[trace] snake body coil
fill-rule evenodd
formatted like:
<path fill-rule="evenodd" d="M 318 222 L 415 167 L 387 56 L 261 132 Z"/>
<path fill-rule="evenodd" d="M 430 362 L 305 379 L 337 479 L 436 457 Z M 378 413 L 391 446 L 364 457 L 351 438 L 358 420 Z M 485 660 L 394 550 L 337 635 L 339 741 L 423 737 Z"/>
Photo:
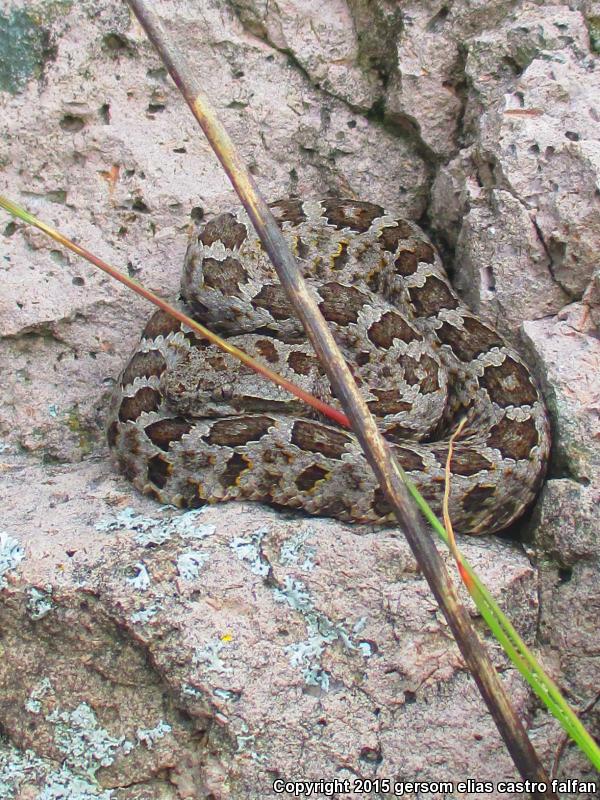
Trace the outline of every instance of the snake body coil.
<path fill-rule="evenodd" d="M 374 203 L 329 198 L 321 201 L 283 200 L 271 207 L 353 372 L 356 383 L 405 470 L 436 511 L 441 506 L 448 439 L 463 415 L 467 422 L 453 449 L 450 513 L 457 532 L 478 533 L 502 529 L 515 520 L 532 501 L 542 479 L 550 446 L 546 412 L 528 368 L 500 335 L 466 308 L 453 290 L 431 243 L 414 223 L 389 214 Z M 141 341 L 119 380 L 113 400 L 108 437 L 122 470 L 140 490 L 162 501 L 187 507 L 239 498 L 281 505 L 348 521 L 382 523 L 395 521 L 353 434 L 315 417 L 307 407 L 160 311 L 147 322 Z M 196 234 L 187 251 L 181 290 L 181 306 L 195 318 L 323 400 L 338 406 L 318 361 L 244 212 L 220 214 Z"/>

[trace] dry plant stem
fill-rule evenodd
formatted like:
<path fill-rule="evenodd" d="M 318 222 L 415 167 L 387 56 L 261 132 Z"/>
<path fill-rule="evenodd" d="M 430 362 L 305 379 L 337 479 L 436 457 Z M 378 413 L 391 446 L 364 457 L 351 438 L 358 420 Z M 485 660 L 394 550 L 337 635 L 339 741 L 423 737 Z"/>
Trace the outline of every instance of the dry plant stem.
<path fill-rule="evenodd" d="M 135 0 L 127 0 L 199 123 L 231 181 L 252 222 L 290 300 L 328 374 L 331 384 L 347 415 L 375 474 L 394 510 L 418 563 L 446 617 L 467 665 L 471 672 L 517 767 L 524 779 L 549 784 L 547 773 L 540 762 L 489 658 L 474 630 L 469 617 L 459 599 L 430 533 L 408 493 L 399 467 L 356 388 L 353 378 L 314 299 L 310 294 L 272 214 L 226 132 L 217 118 L 195 75 L 179 52 L 167 38 L 159 20 L 146 3 Z M 530 792 L 534 798 L 556 798 L 554 792 L 547 790 Z"/>
<path fill-rule="evenodd" d="M 79 256 L 85 259 L 130 289 L 193 330 L 258 373 L 313 407 L 320 413 L 334 420 L 343 427 L 350 428 L 350 423 L 347 417 L 335 408 L 319 400 L 298 386 L 267 367 L 259 361 L 215 334 L 211 331 L 179 310 L 135 280 L 122 273 L 86 249 L 75 243 L 36 217 L 20 208 L 0 194 L 0 206 L 16 216 L 41 230 L 53 239 Z"/>
<path fill-rule="evenodd" d="M 472 583 L 470 575 L 464 567 L 461 556 L 456 543 L 452 522 L 449 512 L 449 500 L 451 481 L 451 465 L 453 454 L 454 443 L 459 436 L 466 422 L 466 418 L 462 418 L 457 428 L 450 438 L 446 463 L 445 468 L 445 481 L 443 501 L 443 517 L 445 530 L 448 536 L 448 542 L 450 550 L 454 558 L 463 581 L 470 592 L 472 588 Z"/>

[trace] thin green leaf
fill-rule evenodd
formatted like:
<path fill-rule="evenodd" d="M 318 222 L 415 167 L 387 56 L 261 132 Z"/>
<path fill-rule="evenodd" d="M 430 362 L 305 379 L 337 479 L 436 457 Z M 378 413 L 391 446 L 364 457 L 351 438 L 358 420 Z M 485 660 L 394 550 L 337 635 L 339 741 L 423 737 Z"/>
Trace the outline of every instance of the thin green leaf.
<path fill-rule="evenodd" d="M 550 679 L 457 547 L 454 552 L 461 569 L 464 583 L 474 601 L 477 608 L 509 658 L 536 694 L 562 726 L 565 731 L 586 755 L 595 767 L 600 770 L 600 749 L 563 697 L 555 683 Z M 38 228 L 63 245 L 100 268 L 136 292 L 245 363 L 267 378 L 282 386 L 314 407 L 319 404 L 318 410 L 338 424 L 349 427 L 348 419 L 336 409 L 324 404 L 231 345 L 138 283 L 101 260 L 19 206 L 0 195 L 0 206 L 14 216 Z M 441 540 L 451 549 L 451 543 L 446 530 L 403 469 L 399 467 L 401 477 L 421 511 Z"/>
<path fill-rule="evenodd" d="M 580 748 L 596 768 L 600 771 L 600 749 L 563 697 L 558 687 L 546 673 L 478 577 L 469 563 L 458 550 L 462 567 L 466 574 L 464 583 L 486 623 L 512 662 L 539 698 L 558 721 L 569 736 Z M 408 476 L 404 475 L 404 479 L 410 492 L 424 515 L 440 538 L 450 548 L 449 539 L 445 529 Z"/>

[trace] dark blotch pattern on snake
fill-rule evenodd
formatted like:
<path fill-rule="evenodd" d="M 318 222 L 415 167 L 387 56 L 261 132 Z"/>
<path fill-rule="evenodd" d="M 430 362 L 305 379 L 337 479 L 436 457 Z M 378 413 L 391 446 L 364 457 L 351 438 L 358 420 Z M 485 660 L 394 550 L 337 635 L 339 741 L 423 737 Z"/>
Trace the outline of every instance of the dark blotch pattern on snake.
<path fill-rule="evenodd" d="M 321 201 L 280 200 L 271 207 L 354 375 L 356 383 L 405 470 L 437 512 L 441 507 L 448 440 L 460 418 L 467 417 L 465 426 L 455 445 L 449 510 L 456 530 L 467 534 L 500 530 L 516 519 L 533 500 L 542 479 L 550 445 L 546 412 L 528 368 L 500 335 L 466 308 L 450 285 L 435 249 L 418 227 L 373 203 L 329 198 Z M 394 519 L 353 434 L 321 419 L 303 404 L 159 311 L 150 318 L 137 348 L 121 376 L 112 403 L 108 437 L 122 471 L 141 491 L 184 508 L 240 498 L 294 508 L 313 514 L 366 523 L 394 523 Z M 206 325 L 321 399 L 339 407 L 321 367 L 244 212 L 219 214 L 195 234 L 187 250 L 179 306 Z"/>

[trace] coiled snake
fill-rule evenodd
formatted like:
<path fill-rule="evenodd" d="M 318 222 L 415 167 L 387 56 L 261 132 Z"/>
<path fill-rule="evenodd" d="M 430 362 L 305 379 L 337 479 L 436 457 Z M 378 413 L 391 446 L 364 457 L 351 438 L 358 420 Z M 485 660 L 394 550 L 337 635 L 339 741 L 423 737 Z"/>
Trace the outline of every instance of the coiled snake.
<path fill-rule="evenodd" d="M 374 203 L 330 198 L 319 201 L 282 200 L 271 206 L 368 404 L 405 470 L 436 510 L 441 504 L 448 439 L 461 416 L 467 423 L 453 448 L 450 513 L 457 531 L 474 534 L 506 528 L 530 504 L 542 480 L 549 449 L 548 423 L 542 400 L 526 365 L 503 338 L 466 308 L 452 288 L 431 243 L 414 223 L 390 214 Z M 108 437 L 121 469 L 139 490 L 183 507 L 241 498 L 294 508 L 347 521 L 386 523 L 394 519 L 353 434 L 319 418 L 300 402 L 159 311 L 149 319 L 137 349 L 119 379 L 111 407 Z M 244 212 L 220 214 L 195 234 L 186 253 L 180 304 L 203 323 L 323 400 L 337 406 L 324 373 Z"/>

